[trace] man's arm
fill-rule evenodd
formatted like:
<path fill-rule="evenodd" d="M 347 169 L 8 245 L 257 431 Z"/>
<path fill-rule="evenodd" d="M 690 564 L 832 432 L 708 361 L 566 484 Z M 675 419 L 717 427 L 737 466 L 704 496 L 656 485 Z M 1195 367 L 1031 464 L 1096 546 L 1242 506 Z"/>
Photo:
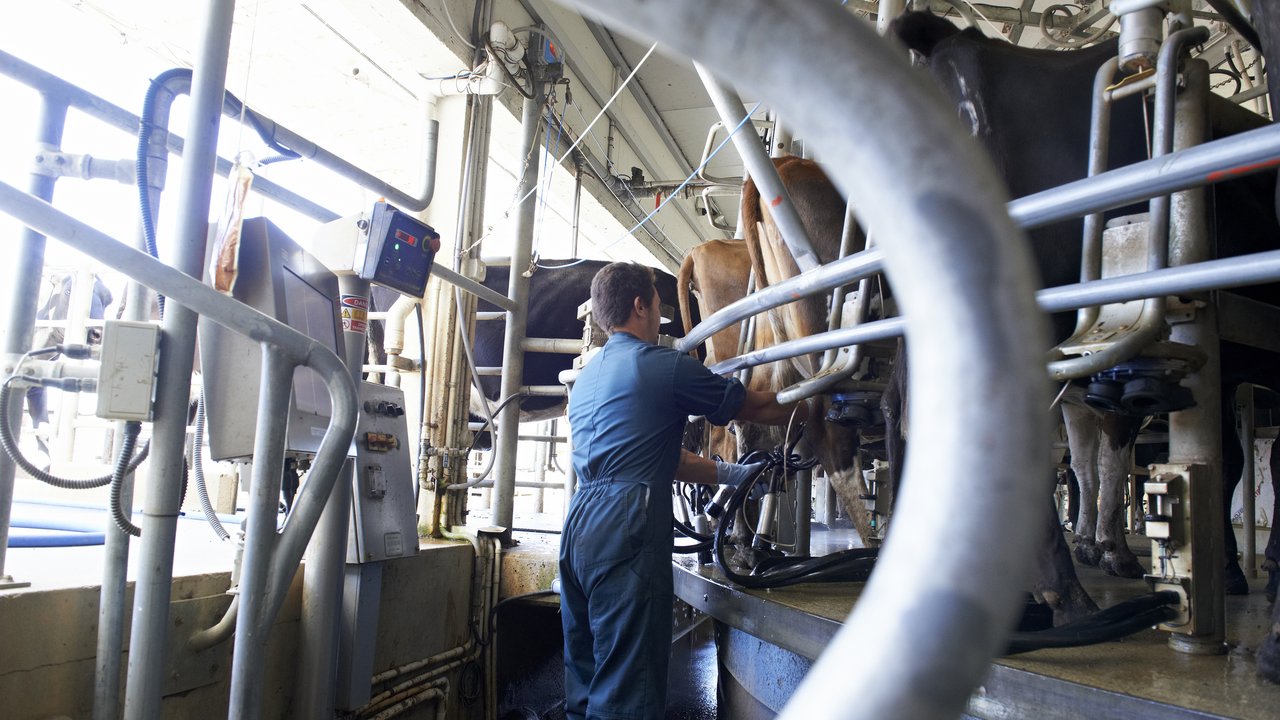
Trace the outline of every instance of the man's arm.
<path fill-rule="evenodd" d="M 795 412 L 795 422 L 802 422 L 809 419 L 809 408 L 808 403 L 804 401 L 784 405 L 778 404 L 775 393 L 747 390 L 742 406 L 736 415 L 735 419 L 770 425 L 785 425 L 791 420 L 793 409 Z"/>
<path fill-rule="evenodd" d="M 678 481 L 698 484 L 717 485 L 717 467 L 715 462 L 711 460 L 682 449 L 680 459 L 675 476 Z"/>

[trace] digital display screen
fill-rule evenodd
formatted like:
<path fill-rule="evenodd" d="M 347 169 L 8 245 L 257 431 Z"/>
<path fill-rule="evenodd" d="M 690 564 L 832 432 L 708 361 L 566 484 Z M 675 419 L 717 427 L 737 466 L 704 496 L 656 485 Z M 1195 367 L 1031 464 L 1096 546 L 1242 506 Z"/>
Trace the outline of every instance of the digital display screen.
<path fill-rule="evenodd" d="M 363 278 L 411 297 L 422 297 L 433 262 L 439 234 L 429 226 L 385 203 L 377 203 L 372 214 L 364 267 Z"/>

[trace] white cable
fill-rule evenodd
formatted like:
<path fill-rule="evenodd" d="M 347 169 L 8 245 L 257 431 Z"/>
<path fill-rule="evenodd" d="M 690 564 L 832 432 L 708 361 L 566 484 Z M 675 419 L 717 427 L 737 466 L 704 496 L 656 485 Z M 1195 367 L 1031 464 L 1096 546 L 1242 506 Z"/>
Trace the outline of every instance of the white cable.
<path fill-rule="evenodd" d="M 602 116 L 627 86 L 658 46 L 655 42 L 636 65 L 595 117 L 582 132 L 578 140 L 557 160 L 557 164 L 563 163 L 576 147 L 581 140 Z"/>

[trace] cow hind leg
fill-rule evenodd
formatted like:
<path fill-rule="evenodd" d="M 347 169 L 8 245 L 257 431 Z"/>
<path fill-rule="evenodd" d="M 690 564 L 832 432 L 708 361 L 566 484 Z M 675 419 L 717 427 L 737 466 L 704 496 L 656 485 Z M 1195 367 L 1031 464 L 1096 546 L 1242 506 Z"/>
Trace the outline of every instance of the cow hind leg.
<path fill-rule="evenodd" d="M 1238 548 L 1230 515 L 1232 498 L 1236 486 L 1240 481 L 1243 470 L 1244 459 L 1242 446 L 1237 434 L 1233 404 L 1231 400 L 1235 395 L 1234 389 L 1223 388 L 1221 426 L 1223 468 L 1222 483 L 1222 506 L 1224 537 L 1224 591 L 1226 595 L 1248 595 L 1249 585 L 1237 558 Z"/>
<path fill-rule="evenodd" d="M 1101 554 L 1099 566 L 1109 574 L 1127 578 L 1140 578 L 1145 574 L 1145 570 L 1127 544 L 1124 527 L 1124 491 L 1129 479 L 1133 444 L 1137 423 L 1135 418 L 1108 413 L 1100 418 L 1101 439 L 1098 456 L 1099 490 L 1099 517 L 1097 529 L 1097 544 Z"/>
<path fill-rule="evenodd" d="M 1055 625 L 1076 621 L 1098 611 L 1098 607 L 1079 582 L 1071 558 L 1071 553 L 1058 526 L 1056 513 L 1050 507 L 1045 515 L 1044 527 L 1036 547 L 1036 568 L 1032 591 L 1037 600 L 1045 603 L 1053 610 Z"/>
<path fill-rule="evenodd" d="M 1260 646 L 1256 658 L 1256 664 L 1259 674 L 1271 682 L 1280 684 L 1280 603 L 1274 603 L 1272 607 L 1271 624 L 1268 634 Z"/>
<path fill-rule="evenodd" d="M 860 469 L 855 467 L 844 470 L 832 472 L 828 471 L 829 481 L 865 547 L 873 546 L 877 541 L 870 514 L 862 498 L 869 493 Z"/>
<path fill-rule="evenodd" d="M 1097 526 L 1098 502 L 1098 473 L 1097 462 L 1100 434 L 1097 417 L 1093 411 L 1085 407 L 1064 403 L 1062 409 L 1071 455 L 1071 465 L 1079 486 L 1079 507 L 1074 528 L 1075 540 L 1074 556 L 1078 562 L 1090 566 L 1098 566 L 1102 554 L 1095 541 Z"/>
<path fill-rule="evenodd" d="M 1280 587 L 1280 532 L 1273 531 L 1269 534 L 1269 539 L 1265 549 L 1263 567 L 1268 572 L 1268 580 L 1265 591 L 1268 601 L 1275 602 Z M 1276 486 L 1277 478 L 1280 478 L 1280 453 L 1273 447 L 1270 458 L 1269 466 L 1272 480 L 1273 490 Z M 1274 525 L 1274 519 L 1280 516 L 1280 492 L 1275 492 L 1271 517 Z"/>

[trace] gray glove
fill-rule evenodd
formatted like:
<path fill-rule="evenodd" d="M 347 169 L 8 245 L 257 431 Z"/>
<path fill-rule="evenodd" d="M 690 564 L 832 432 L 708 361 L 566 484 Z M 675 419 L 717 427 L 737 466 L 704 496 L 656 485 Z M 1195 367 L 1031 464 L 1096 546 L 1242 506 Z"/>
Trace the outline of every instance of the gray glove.
<path fill-rule="evenodd" d="M 717 471 L 717 484 L 724 486 L 737 487 L 743 482 L 754 477 L 763 467 L 766 463 L 760 462 L 746 465 L 716 461 Z"/>

